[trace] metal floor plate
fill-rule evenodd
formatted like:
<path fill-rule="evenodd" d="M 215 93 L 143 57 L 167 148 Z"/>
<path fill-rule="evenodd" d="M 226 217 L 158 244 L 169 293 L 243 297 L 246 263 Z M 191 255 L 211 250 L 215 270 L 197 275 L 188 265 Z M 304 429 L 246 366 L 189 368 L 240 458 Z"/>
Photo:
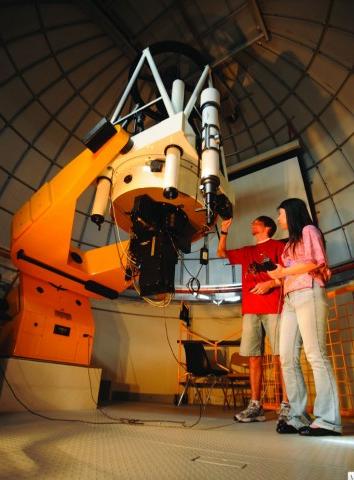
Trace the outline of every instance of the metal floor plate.
<path fill-rule="evenodd" d="M 304 438 L 297 435 L 280 435 L 275 432 L 275 418 L 263 423 L 241 424 L 233 422 L 231 412 L 211 407 L 207 409 L 206 415 L 194 428 L 189 428 L 198 417 L 198 408 L 185 406 L 178 408 L 166 405 L 122 403 L 105 409 L 112 417 L 145 420 L 144 424 L 103 423 L 112 421 L 98 412 L 61 412 L 46 414 L 60 419 L 69 418 L 101 423 L 97 424 L 46 420 L 27 413 L 5 414 L 0 415 L 0 479 L 41 479 L 60 480 L 74 479 L 179 480 L 221 479 L 258 480 L 264 479 L 281 480 L 331 480 L 348 479 L 348 471 L 354 471 L 354 423 L 348 423 L 343 437 Z"/>

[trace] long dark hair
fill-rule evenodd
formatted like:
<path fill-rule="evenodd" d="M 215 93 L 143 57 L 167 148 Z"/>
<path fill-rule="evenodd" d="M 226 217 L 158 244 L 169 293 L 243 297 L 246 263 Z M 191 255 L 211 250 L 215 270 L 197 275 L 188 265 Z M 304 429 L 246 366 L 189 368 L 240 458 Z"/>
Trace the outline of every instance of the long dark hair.
<path fill-rule="evenodd" d="M 278 208 L 279 209 L 281 208 L 285 210 L 289 234 L 289 246 L 294 250 L 298 242 L 300 242 L 302 238 L 302 232 L 303 228 L 307 225 L 314 225 L 309 213 L 306 205 L 304 201 L 298 198 L 290 198 L 282 201 Z"/>

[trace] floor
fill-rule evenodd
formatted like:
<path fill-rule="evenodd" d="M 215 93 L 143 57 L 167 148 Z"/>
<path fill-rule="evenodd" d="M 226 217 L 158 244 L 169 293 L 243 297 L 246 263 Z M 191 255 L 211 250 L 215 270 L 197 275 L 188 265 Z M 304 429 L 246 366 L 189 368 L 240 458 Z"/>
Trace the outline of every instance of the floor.
<path fill-rule="evenodd" d="M 354 470 L 354 422 L 345 421 L 344 435 L 340 437 L 304 438 L 297 435 L 280 435 L 275 432 L 276 419 L 272 412 L 267 413 L 267 421 L 263 423 L 243 424 L 235 423 L 232 419 L 232 413 L 219 407 L 209 406 L 198 423 L 199 406 L 176 406 L 125 402 L 103 408 L 105 415 L 100 411 L 62 412 L 45 413 L 52 418 L 69 419 L 73 421 L 54 421 L 38 417 L 26 412 L 22 413 L 4 414 L 0 415 L 0 479 L 48 479 L 52 480 L 85 479 L 182 480 L 230 479 L 247 480 L 311 480 L 346 480 L 352 477 L 347 473 Z"/>

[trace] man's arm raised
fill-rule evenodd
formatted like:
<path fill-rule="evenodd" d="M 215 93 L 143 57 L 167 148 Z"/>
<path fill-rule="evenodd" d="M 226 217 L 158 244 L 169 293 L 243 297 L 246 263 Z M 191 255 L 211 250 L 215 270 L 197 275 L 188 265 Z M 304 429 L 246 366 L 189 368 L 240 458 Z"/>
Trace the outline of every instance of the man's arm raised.
<path fill-rule="evenodd" d="M 226 258 L 226 243 L 228 232 L 231 226 L 232 222 L 232 217 L 231 219 L 223 220 L 221 224 L 220 238 L 217 250 L 217 253 L 218 257 Z"/>

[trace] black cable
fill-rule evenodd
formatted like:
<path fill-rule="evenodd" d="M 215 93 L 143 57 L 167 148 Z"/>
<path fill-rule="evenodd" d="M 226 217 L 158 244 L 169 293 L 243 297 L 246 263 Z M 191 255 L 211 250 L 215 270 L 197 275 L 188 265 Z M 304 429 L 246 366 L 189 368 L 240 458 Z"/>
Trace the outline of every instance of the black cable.
<path fill-rule="evenodd" d="M 18 396 L 9 382 L 1 365 L 0 366 L 0 372 L 8 387 L 14 397 L 19 404 L 27 411 L 33 415 L 51 421 L 67 422 L 88 424 L 95 425 L 112 425 L 116 424 L 125 425 L 144 425 L 147 423 L 172 423 L 176 424 L 189 428 L 190 426 L 185 425 L 185 422 L 168 420 L 144 420 L 133 418 L 127 418 L 123 417 L 117 418 L 111 416 L 102 410 L 97 404 L 93 397 L 92 386 L 91 380 L 88 367 L 88 372 L 89 376 L 91 397 L 94 403 L 100 412 L 105 416 L 113 420 L 109 422 L 100 422 L 87 420 L 77 419 L 72 419 L 52 417 L 45 415 L 35 411 L 26 405 Z"/>
<path fill-rule="evenodd" d="M 190 276 L 190 278 L 187 283 L 186 286 L 191 294 L 198 294 L 199 291 L 201 286 L 200 282 L 198 279 L 199 273 L 200 275 L 201 270 L 204 265 L 202 264 L 199 269 L 195 277 L 188 269 L 185 264 L 184 260 L 180 255 L 180 253 L 175 244 L 172 237 L 168 232 L 170 240 L 174 249 L 177 254 L 178 259 L 182 262 L 183 267 L 187 272 Z"/>
<path fill-rule="evenodd" d="M 120 239 L 118 238 L 116 228 L 119 228 L 116 222 L 112 197 L 112 184 L 111 182 L 109 195 L 111 208 L 113 213 L 113 219 L 114 221 L 113 225 L 113 229 L 115 241 L 115 243 L 121 267 L 123 270 L 127 279 L 133 279 L 137 276 L 136 272 L 134 275 L 133 270 L 135 266 L 136 269 L 136 265 L 133 266 L 131 261 L 127 254 L 126 254 L 128 262 L 127 263 L 127 268 L 125 267 L 123 262 L 122 259 L 121 253 L 119 249 Z"/>
<path fill-rule="evenodd" d="M 197 295 L 200 289 L 200 282 L 197 277 L 191 277 L 188 281 L 186 285 L 190 293 L 195 294 Z"/>
<path fill-rule="evenodd" d="M 89 365 L 88 365 L 87 369 L 89 380 L 91 398 L 95 406 L 100 413 L 104 416 L 114 421 L 112 423 L 134 424 L 139 425 L 143 425 L 146 423 L 170 423 L 179 424 L 185 427 L 185 422 L 168 420 L 144 420 L 132 418 L 121 417 L 117 418 L 112 416 L 103 410 L 98 404 L 94 398 L 93 394 L 91 378 L 90 373 L 90 369 Z M 88 363 L 89 363 L 90 359 L 90 351 L 89 340 L 88 342 Z"/>
<path fill-rule="evenodd" d="M 167 320 L 165 316 L 164 318 L 164 322 L 166 337 L 171 353 L 178 365 L 182 367 L 182 368 L 186 368 L 186 364 L 182 362 L 179 361 L 174 352 L 168 335 L 167 322 Z"/>
<path fill-rule="evenodd" d="M 8 387 L 14 397 L 21 406 L 27 411 L 33 415 L 47 420 L 54 421 L 71 422 L 75 423 L 94 424 L 112 424 L 115 422 L 95 422 L 87 420 L 75 419 L 67 419 L 51 417 L 42 414 L 33 410 L 24 403 L 17 395 L 9 382 L 1 365 L 0 366 L 0 372 Z"/>
<path fill-rule="evenodd" d="M 89 366 L 87 370 L 88 372 L 89 379 L 91 398 L 97 409 L 106 417 L 115 421 L 111 423 L 120 423 L 129 424 L 144 425 L 147 423 L 168 423 L 180 425 L 184 428 L 191 428 L 198 424 L 201 420 L 202 416 L 202 407 L 201 409 L 202 400 L 200 397 L 200 392 L 198 391 L 199 396 L 200 400 L 200 407 L 198 419 L 191 425 L 186 425 L 185 421 L 162 420 L 156 419 L 152 419 L 146 420 L 127 418 L 122 417 L 118 418 L 112 416 L 105 412 L 98 404 L 93 397 L 92 384 L 90 375 Z M 169 338 L 167 329 L 166 316 L 165 319 L 165 327 L 166 337 L 172 353 L 175 359 L 179 365 L 185 367 L 185 364 L 179 362 L 173 351 Z M 89 349 L 89 343 L 88 346 Z"/>
<path fill-rule="evenodd" d="M 164 310 L 164 318 L 165 328 L 166 338 L 172 354 L 178 365 L 183 367 L 185 370 L 187 365 L 179 361 L 174 352 L 168 335 L 167 322 L 167 320 L 165 314 L 165 308 Z M 188 425 L 184 424 L 185 429 L 186 428 L 192 428 L 197 425 L 201 421 L 202 417 L 202 400 L 201 395 L 198 389 L 196 389 L 199 397 L 199 415 L 197 419 L 192 425 Z"/>

